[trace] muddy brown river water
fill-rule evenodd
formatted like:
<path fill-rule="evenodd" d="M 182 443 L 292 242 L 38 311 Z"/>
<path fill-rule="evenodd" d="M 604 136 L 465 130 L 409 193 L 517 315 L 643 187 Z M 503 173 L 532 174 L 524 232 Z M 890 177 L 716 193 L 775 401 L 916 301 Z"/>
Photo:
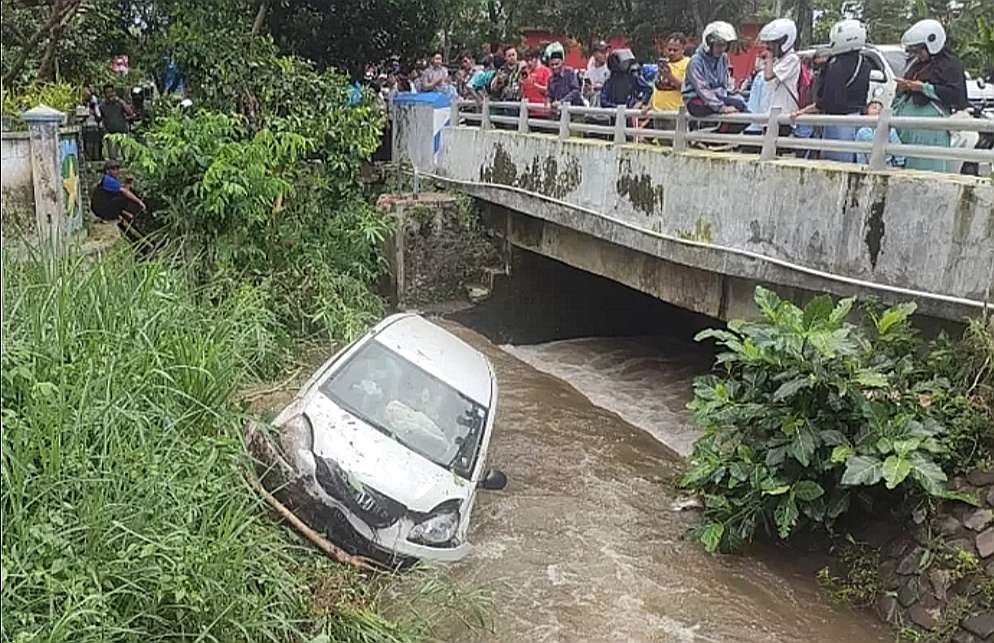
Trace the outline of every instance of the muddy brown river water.
<path fill-rule="evenodd" d="M 459 623 L 440 624 L 439 638 L 454 641 L 631 641 L 858 642 L 893 641 L 893 637 L 869 615 L 829 603 L 817 587 L 814 572 L 823 563 L 787 549 L 769 548 L 744 556 L 710 556 L 684 536 L 696 519 L 693 513 L 673 512 L 671 504 L 678 494 L 673 481 L 681 466 L 676 453 L 687 453 L 695 434 L 685 410 L 693 376 L 707 369 L 709 360 L 685 345 L 641 339 L 582 339 L 502 348 L 463 326 L 447 321 L 446 326 L 490 357 L 496 367 L 500 388 L 500 402 L 489 462 L 507 473 L 511 482 L 503 492 L 480 492 L 470 537 L 475 551 L 451 570 L 456 579 L 469 586 L 491 588 L 494 594 L 493 628 L 472 630 Z"/>

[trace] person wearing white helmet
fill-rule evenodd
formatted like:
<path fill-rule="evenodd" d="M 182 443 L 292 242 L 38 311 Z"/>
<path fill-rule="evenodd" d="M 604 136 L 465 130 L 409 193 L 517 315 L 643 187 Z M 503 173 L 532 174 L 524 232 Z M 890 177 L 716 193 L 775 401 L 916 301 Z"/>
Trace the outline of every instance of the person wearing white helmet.
<path fill-rule="evenodd" d="M 939 21 L 927 19 L 916 23 L 903 34 L 901 41 L 909 57 L 910 64 L 904 78 L 897 79 L 897 95 L 894 102 L 894 111 L 896 116 L 930 117 L 947 117 L 955 112 L 966 108 L 968 104 L 965 76 L 961 62 L 947 45 L 945 30 Z M 897 133 L 905 144 L 922 145 L 950 146 L 951 139 L 948 131 L 900 128 Z M 949 167 L 945 161 L 910 157 L 905 160 L 907 168 L 941 171 L 946 171 Z"/>
<path fill-rule="evenodd" d="M 702 42 L 689 63 L 681 92 L 688 110 L 692 115 L 700 117 L 721 113 L 732 113 L 746 110 L 746 104 L 740 96 L 729 95 L 729 61 L 727 53 L 728 46 L 738 38 L 733 26 L 726 22 L 717 21 L 706 25 L 702 35 Z"/>
<path fill-rule="evenodd" d="M 834 115 L 861 115 L 866 105 L 869 92 L 870 65 L 864 58 L 861 52 L 866 43 L 866 29 L 858 20 L 841 20 L 831 28 L 829 46 L 830 58 L 818 80 L 816 93 L 812 104 L 792 114 L 792 118 L 805 113 L 820 113 Z M 830 125 L 823 128 L 823 139 L 854 141 L 857 127 L 843 125 Z M 821 158 L 841 162 L 857 162 L 857 154 L 848 152 L 821 152 Z"/>
<path fill-rule="evenodd" d="M 764 47 L 760 54 L 763 64 L 763 77 L 766 82 L 762 112 L 768 112 L 775 108 L 780 108 L 786 116 L 799 108 L 799 83 L 801 72 L 801 61 L 795 50 L 797 31 L 794 21 L 787 19 L 777 19 L 764 26 L 760 32 L 758 38 Z M 789 135 L 790 126 L 781 126 L 781 136 Z"/>

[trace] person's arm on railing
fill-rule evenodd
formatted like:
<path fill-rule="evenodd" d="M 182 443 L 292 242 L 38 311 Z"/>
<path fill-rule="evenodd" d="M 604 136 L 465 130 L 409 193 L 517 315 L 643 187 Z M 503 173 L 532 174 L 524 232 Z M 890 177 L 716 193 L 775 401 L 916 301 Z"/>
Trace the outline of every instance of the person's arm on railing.
<path fill-rule="evenodd" d="M 810 114 L 815 114 L 819 112 L 817 105 L 814 103 L 812 103 L 802 108 L 791 113 L 789 117 L 792 122 L 796 121 L 799 116 Z"/>

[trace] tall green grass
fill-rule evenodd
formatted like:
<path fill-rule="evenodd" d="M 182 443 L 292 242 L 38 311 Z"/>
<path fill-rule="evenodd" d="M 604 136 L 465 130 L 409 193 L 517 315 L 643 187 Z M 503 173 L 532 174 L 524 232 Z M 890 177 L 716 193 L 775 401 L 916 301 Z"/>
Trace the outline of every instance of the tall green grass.
<path fill-rule="evenodd" d="M 240 411 L 228 400 L 261 368 L 271 368 L 276 354 L 276 322 L 256 291 L 246 287 L 221 302 L 206 301 L 181 271 L 162 262 L 138 262 L 125 251 L 91 264 L 81 259 L 4 262 L 2 378 L 2 641 L 289 641 L 313 630 L 306 566 L 242 480 L 245 462 L 237 428 Z"/>

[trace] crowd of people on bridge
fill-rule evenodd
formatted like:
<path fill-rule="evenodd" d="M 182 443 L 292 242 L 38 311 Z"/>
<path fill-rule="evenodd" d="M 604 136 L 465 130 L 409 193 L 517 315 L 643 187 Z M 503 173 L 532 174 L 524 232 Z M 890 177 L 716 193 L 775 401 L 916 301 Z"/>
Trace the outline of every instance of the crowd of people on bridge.
<path fill-rule="evenodd" d="M 629 48 L 613 49 L 601 41 L 593 43 L 586 69 L 578 70 L 566 65 L 563 44 L 556 42 L 520 54 L 514 45 L 476 60 L 468 53 L 461 56 L 456 70 L 451 74 L 439 52 L 423 63 L 411 81 L 383 83 L 388 96 L 400 91 L 436 91 L 475 101 L 528 101 L 530 117 L 552 117 L 558 105 L 613 107 L 621 105 L 645 111 L 644 124 L 653 113 L 670 113 L 684 108 L 696 119 L 741 112 L 767 114 L 776 109 L 786 117 L 779 126 L 779 136 L 814 137 L 843 141 L 874 141 L 874 130 L 841 124 L 814 128 L 796 122 L 804 114 L 875 115 L 888 106 L 896 116 L 947 117 L 968 107 L 966 81 L 962 64 L 948 45 L 944 26 L 936 20 L 922 20 L 909 27 L 900 41 L 909 60 L 904 76 L 896 79 L 896 96 L 883 98 L 871 92 L 871 66 L 863 52 L 867 45 L 866 27 L 856 19 L 841 20 L 831 27 L 829 44 L 804 57 L 797 52 L 797 27 L 791 19 L 779 18 L 763 26 L 757 39 L 762 46 L 752 74 L 738 86 L 732 76 L 728 50 L 739 39 L 734 25 L 719 21 L 706 25 L 697 46 L 689 46 L 687 35 L 672 32 L 663 43 L 662 54 L 654 64 L 640 64 Z M 948 130 L 903 128 L 888 133 L 892 143 L 950 146 L 952 141 Z M 932 159 L 889 157 L 890 165 L 943 171 L 946 162 Z M 867 162 L 864 153 L 822 151 L 822 159 L 849 162 Z M 762 134 L 766 125 L 735 125 L 723 123 L 719 130 Z"/>

